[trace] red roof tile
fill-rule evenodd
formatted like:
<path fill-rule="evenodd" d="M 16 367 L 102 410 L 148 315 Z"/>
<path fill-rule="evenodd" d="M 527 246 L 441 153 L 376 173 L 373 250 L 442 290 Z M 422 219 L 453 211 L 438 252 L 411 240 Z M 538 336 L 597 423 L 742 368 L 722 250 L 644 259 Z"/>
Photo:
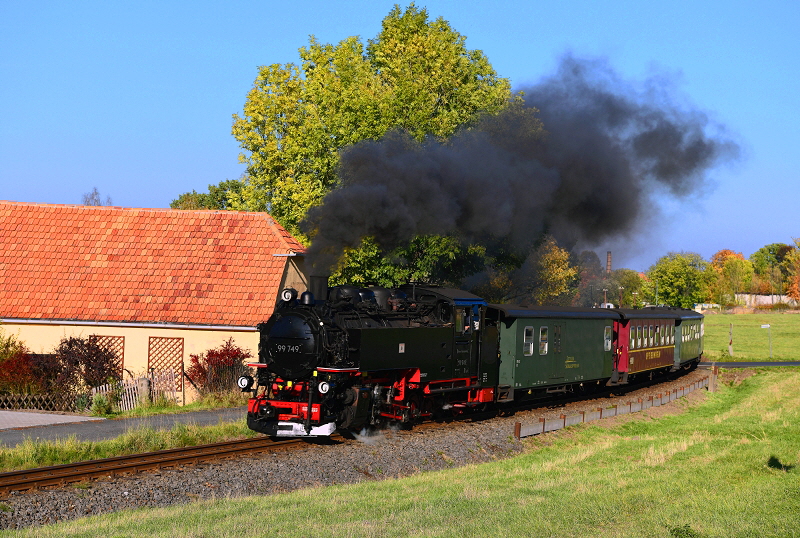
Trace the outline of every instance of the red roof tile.
<path fill-rule="evenodd" d="M 0 318 L 51 319 L 94 321 L 125 321 L 251 326 L 265 320 L 271 313 L 287 259 L 273 254 L 303 253 L 305 249 L 266 213 L 219 211 L 198 211 L 34 204 L 0 201 Z"/>

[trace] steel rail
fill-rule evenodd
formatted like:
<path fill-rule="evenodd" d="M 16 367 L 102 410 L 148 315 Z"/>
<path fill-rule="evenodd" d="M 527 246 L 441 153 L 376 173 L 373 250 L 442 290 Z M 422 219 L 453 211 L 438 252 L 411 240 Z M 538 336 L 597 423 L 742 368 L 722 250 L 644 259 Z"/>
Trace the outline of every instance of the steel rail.
<path fill-rule="evenodd" d="M 22 491 L 53 486 L 62 486 L 95 478 L 137 473 L 143 471 L 183 465 L 247 454 L 286 448 L 304 443 L 297 439 L 275 440 L 265 437 L 254 438 L 163 450 L 154 452 L 115 457 L 40 468 L 0 473 L 0 497 L 4 498 L 12 491 Z"/>

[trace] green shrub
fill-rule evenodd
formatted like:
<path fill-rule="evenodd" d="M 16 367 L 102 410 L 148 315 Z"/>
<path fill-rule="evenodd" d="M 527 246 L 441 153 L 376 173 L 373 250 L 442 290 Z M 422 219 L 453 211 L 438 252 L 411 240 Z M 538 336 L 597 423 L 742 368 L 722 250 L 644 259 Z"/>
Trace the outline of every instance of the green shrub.
<path fill-rule="evenodd" d="M 113 406 L 111 401 L 103 394 L 95 394 L 92 400 L 91 411 L 92 415 L 99 416 L 113 414 Z"/>

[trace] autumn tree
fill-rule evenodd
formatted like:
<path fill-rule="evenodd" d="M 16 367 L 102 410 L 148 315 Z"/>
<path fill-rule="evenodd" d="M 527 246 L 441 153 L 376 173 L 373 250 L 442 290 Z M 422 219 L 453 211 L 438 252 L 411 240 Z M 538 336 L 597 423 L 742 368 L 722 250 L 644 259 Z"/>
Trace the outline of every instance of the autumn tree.
<path fill-rule="evenodd" d="M 702 275 L 708 264 L 699 254 L 682 252 L 678 253 L 672 252 L 659 259 L 646 273 L 648 280 L 645 284 L 644 291 L 653 303 L 665 304 L 687 308 L 691 308 L 696 303 L 704 302 Z"/>
<path fill-rule="evenodd" d="M 800 304 L 800 239 L 794 239 L 795 247 L 790 250 L 785 256 L 785 262 L 789 269 L 789 275 L 787 291 L 786 293 L 788 297 L 796 302 L 796 304 Z"/>
<path fill-rule="evenodd" d="M 569 305 L 575 293 L 576 279 L 579 270 L 569 263 L 569 253 L 558 245 L 554 238 L 547 236 L 528 258 L 521 268 L 515 284 L 520 291 L 518 298 L 535 305 Z"/>
<path fill-rule="evenodd" d="M 714 254 L 711 258 L 710 266 L 715 270 L 720 273 L 722 272 L 725 264 L 728 260 L 733 258 L 745 260 L 742 254 L 729 249 L 722 249 Z"/>
<path fill-rule="evenodd" d="M 750 292 L 754 276 L 753 264 L 740 253 L 727 249 L 722 249 L 713 255 L 701 280 L 701 286 L 704 290 L 704 297 L 713 302 L 721 304 L 732 304 L 736 302 L 736 294 Z"/>

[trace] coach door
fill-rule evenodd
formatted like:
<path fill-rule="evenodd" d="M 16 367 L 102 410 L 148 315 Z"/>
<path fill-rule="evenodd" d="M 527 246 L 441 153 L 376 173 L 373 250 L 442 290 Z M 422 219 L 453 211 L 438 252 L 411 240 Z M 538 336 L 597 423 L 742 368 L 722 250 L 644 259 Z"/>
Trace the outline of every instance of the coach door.
<path fill-rule="evenodd" d="M 562 382 L 565 378 L 565 363 L 563 347 L 564 331 L 564 323 L 552 323 L 552 332 L 551 353 L 548 358 L 546 366 L 550 383 L 557 383 Z"/>
<path fill-rule="evenodd" d="M 614 360 L 612 372 L 616 371 L 621 373 L 625 373 L 629 371 L 629 355 L 631 339 L 631 324 L 629 320 L 614 321 L 614 332 L 616 336 L 616 340 L 613 344 L 614 356 Z"/>
<path fill-rule="evenodd" d="M 563 332 L 564 328 L 563 323 L 537 319 L 535 320 L 523 320 L 522 333 L 522 356 L 517 356 L 515 365 L 514 384 L 515 388 L 531 387 L 555 384 L 562 382 L 564 378 L 564 357 L 563 346 L 564 336 Z"/>

